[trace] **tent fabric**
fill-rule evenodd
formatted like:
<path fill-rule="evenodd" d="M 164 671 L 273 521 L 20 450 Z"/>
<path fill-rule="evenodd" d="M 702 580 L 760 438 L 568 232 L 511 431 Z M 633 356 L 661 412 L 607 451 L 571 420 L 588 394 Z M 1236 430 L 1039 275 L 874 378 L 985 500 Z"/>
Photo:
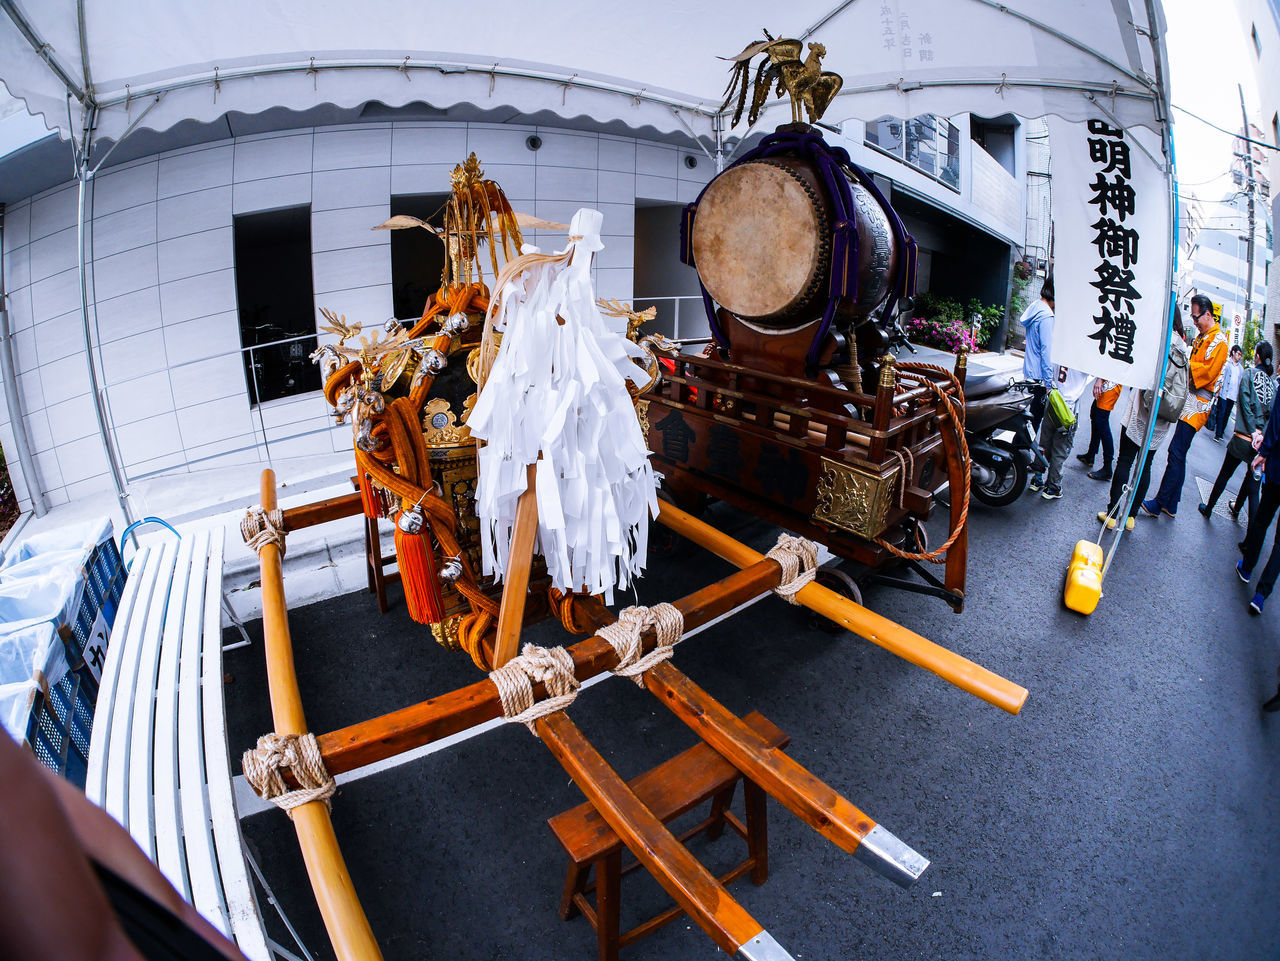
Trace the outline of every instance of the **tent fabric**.
<path fill-rule="evenodd" d="M 224 0 L 217 4 L 174 3 L 169 0 L 83 0 L 83 36 L 76 0 L 0 0 L 0 81 L 65 137 L 79 135 L 85 102 L 97 105 L 96 137 L 116 140 L 151 106 L 140 126 L 162 131 L 187 118 L 208 123 L 231 111 L 253 114 L 278 106 L 301 111 L 324 103 L 351 108 L 374 100 L 392 107 L 421 102 L 441 109 L 465 103 L 529 114 L 544 110 L 672 133 L 685 129 L 710 140 L 729 73 L 724 61 L 761 36 L 760 28 L 827 46 L 823 68 L 843 75 L 845 88 L 827 112 L 826 121 L 959 113 L 1082 118 L 1097 111 L 1090 91 L 1123 126 L 1160 127 L 1156 70 L 1164 22 L 1157 0 L 1153 31 L 1144 0 L 852 0 L 832 8 L 832 0 L 796 0 L 784 9 L 758 0 L 691 6 L 671 0 L 604 6 L 584 0 L 556 0 L 524 5 L 484 0 L 460 4 L 412 4 L 395 0 L 371 0 L 359 6 L 333 0 Z M 772 126 L 788 119 L 785 102 L 764 118 Z"/>

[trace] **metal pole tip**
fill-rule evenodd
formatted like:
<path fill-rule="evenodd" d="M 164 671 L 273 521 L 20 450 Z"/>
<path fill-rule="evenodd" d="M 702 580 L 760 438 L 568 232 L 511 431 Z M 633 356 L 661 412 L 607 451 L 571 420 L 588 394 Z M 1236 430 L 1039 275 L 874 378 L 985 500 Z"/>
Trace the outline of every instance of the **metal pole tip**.
<path fill-rule="evenodd" d="M 930 864 L 928 860 L 905 844 L 893 834 L 877 824 L 866 836 L 854 852 L 854 856 L 882 875 L 904 888 L 910 887 Z"/>

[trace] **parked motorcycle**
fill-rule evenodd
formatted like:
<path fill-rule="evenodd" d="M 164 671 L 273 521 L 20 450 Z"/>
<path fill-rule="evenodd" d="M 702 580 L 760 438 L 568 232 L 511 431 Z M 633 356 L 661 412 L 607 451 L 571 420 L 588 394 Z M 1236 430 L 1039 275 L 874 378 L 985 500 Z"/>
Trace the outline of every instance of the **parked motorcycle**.
<path fill-rule="evenodd" d="M 971 494 L 983 503 L 995 507 L 1009 506 L 1021 496 L 1032 473 L 1045 473 L 1048 466 L 1038 446 L 1029 407 L 1040 385 L 1033 381 L 1010 379 L 1007 373 L 994 373 L 983 377 L 969 377 L 965 385 L 965 432 L 971 458 Z"/>

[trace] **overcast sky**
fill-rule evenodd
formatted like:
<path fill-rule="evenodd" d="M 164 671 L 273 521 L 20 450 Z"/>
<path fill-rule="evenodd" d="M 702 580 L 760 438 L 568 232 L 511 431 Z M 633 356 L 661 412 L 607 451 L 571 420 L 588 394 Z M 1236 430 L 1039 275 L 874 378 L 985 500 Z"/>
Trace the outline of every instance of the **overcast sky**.
<path fill-rule="evenodd" d="M 1170 65 L 1171 101 L 1232 132 L 1238 130 L 1242 122 L 1237 84 L 1242 84 L 1250 121 L 1267 131 L 1269 125 L 1261 121 L 1253 69 L 1254 55 L 1232 3 L 1210 4 L 1200 0 L 1163 0 L 1168 23 L 1167 46 Z M 1193 194 L 1207 200 L 1217 200 L 1233 189 L 1228 174 L 1232 158 L 1232 138 L 1211 128 L 1180 111 L 1174 109 L 1174 138 L 1180 194 Z"/>

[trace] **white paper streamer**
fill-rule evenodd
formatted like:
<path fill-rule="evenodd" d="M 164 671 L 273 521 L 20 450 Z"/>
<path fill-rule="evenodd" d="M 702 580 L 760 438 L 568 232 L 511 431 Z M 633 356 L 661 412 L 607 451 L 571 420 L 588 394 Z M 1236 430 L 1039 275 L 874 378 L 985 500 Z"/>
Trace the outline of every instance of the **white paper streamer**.
<path fill-rule="evenodd" d="M 554 586 L 564 591 L 584 589 L 612 603 L 614 586 L 624 590 L 643 570 L 647 547 L 648 514 L 657 515 L 656 483 L 626 382 L 643 383 L 645 373 L 631 359 L 643 356 L 636 346 L 610 327 L 596 305 L 590 274 L 591 255 L 603 246 L 600 240 L 601 212 L 583 208 L 572 219 L 569 261 L 535 264 L 504 287 L 493 325 L 504 334 L 496 359 L 467 423 L 473 436 L 485 441 L 479 452 L 476 506 L 481 523 L 483 572 L 501 578 L 507 566 L 517 500 L 526 487 L 526 466 L 537 462 L 538 544 Z"/>

